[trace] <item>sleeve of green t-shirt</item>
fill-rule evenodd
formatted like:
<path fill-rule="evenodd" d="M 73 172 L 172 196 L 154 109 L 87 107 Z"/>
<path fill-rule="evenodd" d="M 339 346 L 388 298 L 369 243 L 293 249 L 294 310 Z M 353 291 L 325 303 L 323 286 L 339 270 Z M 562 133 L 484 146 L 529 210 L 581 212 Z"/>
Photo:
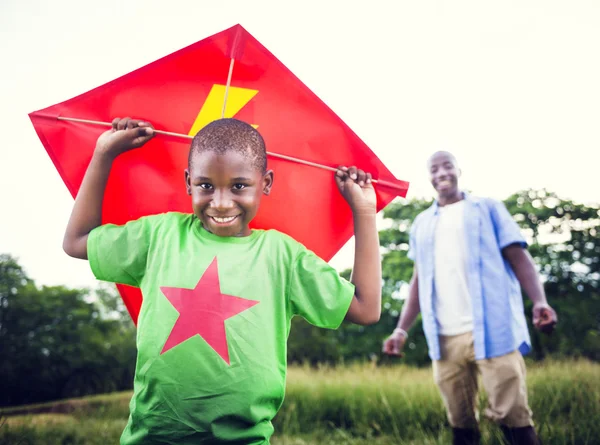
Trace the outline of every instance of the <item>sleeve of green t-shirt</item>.
<path fill-rule="evenodd" d="M 354 285 L 339 275 L 337 271 L 317 255 L 305 248 L 301 248 L 296 257 L 291 274 L 289 293 L 292 314 L 302 316 L 310 323 L 318 327 L 336 329 L 344 320 L 355 292 Z"/>
<path fill-rule="evenodd" d="M 139 287 L 146 270 L 146 263 L 151 239 L 150 220 L 147 216 L 122 225 L 106 224 L 93 229 L 88 236 L 87 248 L 88 258 L 92 271 L 97 279 L 105 281 L 129 285 Z"/>

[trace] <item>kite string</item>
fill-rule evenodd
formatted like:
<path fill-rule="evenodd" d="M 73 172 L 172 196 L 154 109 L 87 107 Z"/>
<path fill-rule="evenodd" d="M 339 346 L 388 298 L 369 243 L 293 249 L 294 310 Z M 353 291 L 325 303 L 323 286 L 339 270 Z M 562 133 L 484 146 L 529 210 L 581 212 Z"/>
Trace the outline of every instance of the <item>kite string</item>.
<path fill-rule="evenodd" d="M 332 167 L 293 157 L 267 151 L 267 155 L 272 157 L 281 159 L 334 172 L 336 172 L 337 168 Z M 112 123 L 99 121 L 67 117 L 59 116 L 55 119 L 61 120 L 108 127 L 112 127 Z M 193 136 L 161 130 L 154 130 L 154 133 L 168 136 L 172 136 L 189 140 L 193 139 Z M 372 179 L 373 183 L 400 190 L 405 190 L 405 188 L 397 184 L 383 180 Z"/>
<path fill-rule="evenodd" d="M 228 96 L 229 88 L 231 83 L 232 75 L 235 59 L 231 58 L 230 64 L 227 81 L 225 90 L 223 106 L 222 111 L 221 118 L 225 118 L 226 105 Z"/>

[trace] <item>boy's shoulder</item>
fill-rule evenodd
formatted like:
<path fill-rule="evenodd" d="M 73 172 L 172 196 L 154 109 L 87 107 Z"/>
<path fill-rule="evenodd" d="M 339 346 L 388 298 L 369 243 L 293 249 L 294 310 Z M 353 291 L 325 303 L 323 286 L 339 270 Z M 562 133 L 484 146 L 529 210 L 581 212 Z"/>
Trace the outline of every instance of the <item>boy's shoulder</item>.
<path fill-rule="evenodd" d="M 152 225 L 179 225 L 189 223 L 192 219 L 194 215 L 192 213 L 188 213 L 176 212 L 170 211 L 156 214 L 143 216 L 136 220 Z"/>
<path fill-rule="evenodd" d="M 139 222 L 155 228 L 184 227 L 190 226 L 194 222 L 196 217 L 193 213 L 187 213 L 172 211 L 167 212 L 143 216 L 129 222 Z M 261 237 L 271 242 L 275 242 L 299 248 L 306 249 L 304 245 L 289 235 L 276 229 L 254 229 L 259 232 Z"/>
<path fill-rule="evenodd" d="M 305 245 L 289 235 L 276 229 L 265 229 L 261 230 L 263 239 L 271 245 L 276 246 L 276 250 L 281 251 L 286 251 L 291 258 L 296 258 L 303 252 L 311 252 Z"/>
<path fill-rule="evenodd" d="M 185 230 L 192 227 L 195 221 L 195 215 L 192 213 L 186 213 L 170 211 L 162 213 L 140 217 L 136 220 L 150 227 L 151 231 L 161 232 L 177 230 Z M 277 245 L 279 249 L 289 250 L 295 257 L 299 252 L 308 250 L 306 246 L 291 236 L 285 233 L 275 229 L 254 229 L 260 233 L 260 238 L 273 245 Z"/>
<path fill-rule="evenodd" d="M 262 236 L 271 241 L 278 242 L 288 245 L 297 247 L 298 248 L 305 248 L 304 245 L 289 235 L 276 229 L 260 229 Z"/>
<path fill-rule="evenodd" d="M 156 214 L 142 216 L 138 218 L 128 221 L 122 226 L 124 229 L 128 228 L 135 231 L 142 231 L 151 235 L 171 233 L 184 231 L 189 227 L 191 227 L 194 215 L 192 214 L 177 212 L 165 212 Z M 108 224 L 108 226 L 112 226 L 114 224 Z"/>

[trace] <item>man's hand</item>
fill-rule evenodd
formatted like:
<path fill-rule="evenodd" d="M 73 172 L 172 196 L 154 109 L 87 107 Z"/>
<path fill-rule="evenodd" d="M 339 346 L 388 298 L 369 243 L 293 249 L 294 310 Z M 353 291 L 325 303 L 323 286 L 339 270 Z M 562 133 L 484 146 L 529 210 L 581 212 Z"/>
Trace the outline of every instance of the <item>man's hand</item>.
<path fill-rule="evenodd" d="M 557 315 L 553 308 L 548 305 L 544 303 L 538 303 L 533 306 L 533 323 L 536 328 L 542 332 L 548 334 L 552 332 L 557 322 Z"/>
<path fill-rule="evenodd" d="M 340 166 L 336 172 L 335 177 L 336 183 L 341 194 L 348 203 L 355 214 L 365 213 L 376 214 L 376 195 L 373 187 L 371 174 L 358 169 L 355 167 L 350 167 Z"/>
<path fill-rule="evenodd" d="M 404 334 L 395 332 L 383 342 L 383 353 L 390 355 L 396 356 L 403 357 L 403 349 L 406 342 L 407 338 Z"/>
<path fill-rule="evenodd" d="M 98 138 L 96 146 L 96 152 L 115 158 L 122 153 L 140 147 L 150 140 L 155 135 L 154 130 L 151 124 L 147 122 L 136 120 L 127 117 L 125 118 L 115 118 L 112 122 L 112 129 L 105 132 Z"/>

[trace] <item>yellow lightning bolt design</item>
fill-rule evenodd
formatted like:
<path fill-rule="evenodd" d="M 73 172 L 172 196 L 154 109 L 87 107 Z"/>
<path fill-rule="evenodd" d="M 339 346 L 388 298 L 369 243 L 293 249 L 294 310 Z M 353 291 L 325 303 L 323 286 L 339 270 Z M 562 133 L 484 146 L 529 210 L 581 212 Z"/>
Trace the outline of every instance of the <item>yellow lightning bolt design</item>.
<path fill-rule="evenodd" d="M 194 137 L 198 131 L 211 122 L 220 118 L 221 116 L 226 86 L 224 85 L 215 84 L 211 89 L 191 129 L 188 134 Z M 229 118 L 234 117 L 259 91 L 250 89 L 230 86 L 229 89 L 224 117 Z M 251 125 L 256 129 L 259 125 Z"/>

